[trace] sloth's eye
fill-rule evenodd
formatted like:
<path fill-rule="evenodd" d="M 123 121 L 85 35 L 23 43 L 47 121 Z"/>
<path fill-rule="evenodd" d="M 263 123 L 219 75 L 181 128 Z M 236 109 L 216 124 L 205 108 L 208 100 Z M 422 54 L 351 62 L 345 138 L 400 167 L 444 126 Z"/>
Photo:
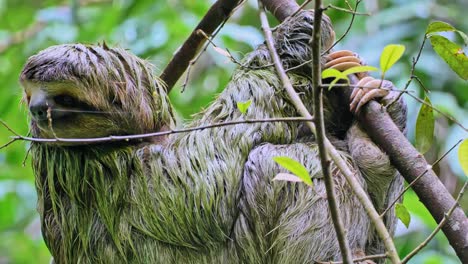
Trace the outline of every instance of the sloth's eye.
<path fill-rule="evenodd" d="M 68 95 L 58 95 L 54 97 L 55 104 L 56 103 L 63 106 L 75 106 L 77 104 L 76 100 L 72 97 Z"/>

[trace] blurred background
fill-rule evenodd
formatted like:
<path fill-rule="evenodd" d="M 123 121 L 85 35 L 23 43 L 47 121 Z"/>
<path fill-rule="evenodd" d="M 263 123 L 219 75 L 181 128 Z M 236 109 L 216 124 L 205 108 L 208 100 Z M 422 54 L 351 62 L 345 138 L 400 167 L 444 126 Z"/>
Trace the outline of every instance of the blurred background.
<path fill-rule="evenodd" d="M 69 1 L 47 0 L 0 0 L 0 118 L 20 134 L 27 135 L 27 108 L 21 104 L 21 89 L 18 83 L 18 77 L 22 67 L 28 57 L 51 45 L 77 42 L 94 44 L 105 41 L 109 45 L 116 45 L 126 48 L 156 65 L 159 73 L 214 1 L 210 0 L 173 0 L 163 1 L 141 0 L 77 0 Z M 359 10 L 372 16 L 358 16 L 349 34 L 337 47 L 355 50 L 370 65 L 379 66 L 379 55 L 385 45 L 393 43 L 406 45 L 405 55 L 388 73 L 387 77 L 402 89 L 410 75 L 412 57 L 416 55 L 422 42 L 427 25 L 433 20 L 446 21 L 465 33 L 468 33 L 468 20 L 465 13 L 468 8 L 468 2 L 464 0 L 366 0 L 361 3 Z M 28 144 L 24 142 L 17 142 L 0 151 L 0 264 L 11 263 L 49 263 L 50 255 L 41 237 L 39 220 L 36 211 L 36 196 L 30 162 L 27 156 Z M 193 69 L 186 90 L 181 94 L 181 82 L 173 89 L 170 95 L 180 120 L 189 120 L 191 116 L 212 101 L 228 81 L 235 65 L 210 47 Z M 431 91 L 430 96 L 434 106 L 452 116 L 460 123 L 468 128 L 468 84 L 455 75 L 435 53 L 427 42 L 415 72 L 426 88 Z M 224 27 L 214 41 L 218 46 L 229 49 L 238 60 L 263 41 L 258 18 L 256 1 L 246 1 Z M 404 256 L 422 241 L 437 225 L 412 191 L 406 194 L 404 203 L 410 211 L 412 219 L 409 229 L 399 224 L 397 231 L 396 242 L 400 255 Z M 436 114 L 437 118 L 434 147 L 425 155 L 430 162 L 441 156 L 459 140 L 468 136 L 456 123 Z M 460 263 L 443 234 L 439 234 L 421 253 L 412 259 L 411 263 Z M 459 166 L 456 149 L 434 168 L 454 197 L 466 178 Z M 332 18 L 337 36 L 342 36 L 349 24 L 351 14 L 330 10 L 326 13 Z M 409 110 L 408 135 L 411 141 L 414 137 L 414 126 L 420 104 L 407 96 Z M 0 145 L 7 143 L 12 133 L 0 126 Z M 416 81 L 410 88 L 416 96 L 423 97 L 423 90 Z M 463 41 L 456 35 L 448 33 L 447 37 L 461 45 Z M 342 7 L 346 7 L 345 1 L 324 1 Z M 466 212 L 468 206 L 467 194 L 461 203 Z M 356 0 L 350 0 L 350 4 L 354 6 Z"/>

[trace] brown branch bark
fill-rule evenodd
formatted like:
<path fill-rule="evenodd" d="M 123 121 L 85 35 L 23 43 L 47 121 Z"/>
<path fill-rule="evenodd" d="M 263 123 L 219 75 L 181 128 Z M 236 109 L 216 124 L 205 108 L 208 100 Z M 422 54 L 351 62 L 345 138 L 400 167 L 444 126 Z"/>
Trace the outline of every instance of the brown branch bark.
<path fill-rule="evenodd" d="M 393 164 L 403 176 L 407 182 L 411 182 L 422 173 L 430 166 L 424 158 L 412 145 L 400 131 L 388 114 L 384 111 L 379 103 L 375 102 L 369 102 L 363 109 L 358 118 L 373 141 L 381 147 L 389 156 Z M 434 218 L 438 224 L 441 222 L 445 215 L 455 203 L 454 199 L 450 194 L 434 172 L 433 170 L 429 170 L 414 184 L 413 189 Z M 454 211 L 442 229 L 449 242 L 456 252 L 462 263 L 468 263 L 468 220 L 462 209 L 458 206 Z"/>
<path fill-rule="evenodd" d="M 243 0 L 218 0 L 209 10 L 188 38 L 175 54 L 160 76 L 160 77 L 166 84 L 166 88 L 168 92 L 170 91 L 177 81 L 187 68 L 190 62 L 196 55 L 206 41 L 206 39 L 203 35 L 198 33 L 200 29 L 209 36 L 226 20 L 237 6 L 243 2 Z"/>
<path fill-rule="evenodd" d="M 271 12 L 278 20 L 282 21 L 286 19 L 286 18 L 294 13 L 298 10 L 299 6 L 296 2 L 297 1 L 289 0 L 262 0 L 263 3 L 267 10 Z"/>

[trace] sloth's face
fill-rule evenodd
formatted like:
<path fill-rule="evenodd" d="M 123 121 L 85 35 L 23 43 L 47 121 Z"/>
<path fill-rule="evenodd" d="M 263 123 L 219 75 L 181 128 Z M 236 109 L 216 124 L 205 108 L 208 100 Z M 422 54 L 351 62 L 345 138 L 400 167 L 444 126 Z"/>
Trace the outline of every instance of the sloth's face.
<path fill-rule="evenodd" d="M 88 94 L 84 94 L 82 90 L 71 82 L 60 82 L 56 83 L 50 82 L 41 83 L 29 82 L 23 83 L 24 89 L 24 100 L 27 104 L 31 120 L 31 131 L 34 137 L 47 138 L 91 138 L 125 134 L 124 127 L 115 125 L 115 112 L 109 111 L 109 109 L 101 109 L 94 103 L 89 103 L 89 99 L 96 98 L 92 102 L 99 101 L 96 95 Z"/>
<path fill-rule="evenodd" d="M 50 47 L 29 58 L 20 74 L 20 81 L 24 89 L 24 100 L 27 104 L 31 119 L 31 132 L 34 137 L 47 138 L 68 138 L 77 139 L 103 137 L 119 135 L 129 135 L 156 132 L 173 124 L 172 110 L 162 83 L 153 73 L 152 65 L 123 49 L 119 48 L 110 48 L 105 45 L 62 44 Z"/>

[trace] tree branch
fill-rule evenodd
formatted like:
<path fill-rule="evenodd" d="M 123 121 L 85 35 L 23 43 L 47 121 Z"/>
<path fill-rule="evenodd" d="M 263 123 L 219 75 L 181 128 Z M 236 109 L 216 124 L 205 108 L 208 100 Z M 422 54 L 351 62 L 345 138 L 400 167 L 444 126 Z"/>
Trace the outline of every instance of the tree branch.
<path fill-rule="evenodd" d="M 297 1 L 283 0 L 261 0 L 263 4 L 278 20 L 283 21 L 289 16 L 295 13 L 301 7 L 295 2 Z"/>
<path fill-rule="evenodd" d="M 183 73 L 184 73 L 191 61 L 206 41 L 206 38 L 201 34 L 199 34 L 200 30 L 210 36 L 222 23 L 228 19 L 235 8 L 241 4 L 244 0 L 218 0 L 209 10 L 197 26 L 192 32 L 188 39 L 184 43 L 177 51 L 160 76 L 161 79 L 165 82 L 167 91 L 169 92 Z"/>
<path fill-rule="evenodd" d="M 328 204 L 333 221 L 334 227 L 338 240 L 341 252 L 343 263 L 353 264 L 352 256 L 338 204 L 337 205 L 334 183 L 330 170 L 330 161 L 325 144 L 326 139 L 323 109 L 323 90 L 321 87 L 321 63 L 320 59 L 321 43 L 320 37 L 321 31 L 321 24 L 323 11 L 320 0 L 315 0 L 315 8 L 312 41 L 312 79 L 315 123 L 316 129 L 316 137 L 319 150 L 321 165 L 325 183 Z"/>
<path fill-rule="evenodd" d="M 393 165 L 395 166 L 407 182 L 412 182 L 420 175 L 427 171 L 414 185 L 413 189 L 434 218 L 438 224 L 440 223 L 455 201 L 442 183 L 424 158 L 411 144 L 401 132 L 391 119 L 387 112 L 383 111 L 382 106 L 374 100 L 364 106 L 358 117 L 361 124 L 365 127 L 366 131 L 374 142 L 380 146 L 389 156 Z M 441 228 L 460 259 L 464 263 L 468 263 L 468 221 L 462 209 L 458 205 L 452 214 L 448 219 L 446 224 Z"/>

